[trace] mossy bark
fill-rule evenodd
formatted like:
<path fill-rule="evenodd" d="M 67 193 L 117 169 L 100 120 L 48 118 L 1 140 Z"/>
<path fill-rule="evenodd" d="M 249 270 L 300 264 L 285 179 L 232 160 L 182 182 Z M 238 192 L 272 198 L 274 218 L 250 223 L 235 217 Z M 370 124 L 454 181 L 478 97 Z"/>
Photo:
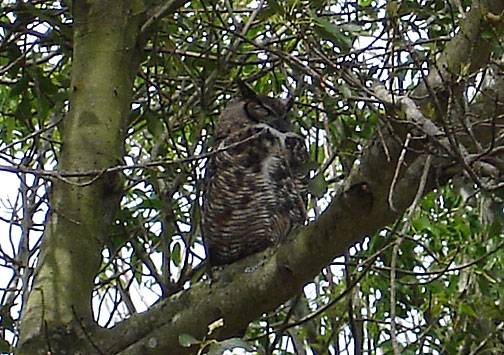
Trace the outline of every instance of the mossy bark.
<path fill-rule="evenodd" d="M 52 188 L 50 217 L 45 233 L 31 292 L 22 316 L 19 354 L 59 353 L 72 353 L 72 349 L 84 350 L 93 346 L 84 337 L 85 327 L 92 323 L 91 298 L 94 278 L 99 268 L 104 238 L 117 210 L 120 197 L 120 178 L 118 174 L 107 174 L 87 186 L 90 177 L 68 179 L 71 183 L 55 180 Z M 76 172 L 107 168 L 121 163 L 125 133 L 132 94 L 132 86 L 138 64 L 138 56 L 142 51 L 137 39 L 141 23 L 140 15 L 133 14 L 131 1 L 76 1 L 73 6 L 74 24 L 73 51 L 70 108 L 61 128 L 62 149 L 58 168 L 60 172 Z"/>

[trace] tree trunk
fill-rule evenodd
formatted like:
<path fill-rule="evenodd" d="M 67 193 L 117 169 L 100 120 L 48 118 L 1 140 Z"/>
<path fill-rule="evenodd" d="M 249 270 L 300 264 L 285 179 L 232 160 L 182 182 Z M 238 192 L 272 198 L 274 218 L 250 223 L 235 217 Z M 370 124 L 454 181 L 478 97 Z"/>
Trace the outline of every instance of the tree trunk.
<path fill-rule="evenodd" d="M 117 209 L 121 194 L 119 174 L 106 174 L 91 183 L 92 176 L 53 181 L 50 216 L 40 254 L 31 292 L 22 316 L 19 354 L 40 354 L 41 349 L 54 354 L 73 353 L 72 349 L 89 349 L 93 345 L 85 339 L 86 327 L 92 323 L 92 312 L 91 301 L 94 278 L 100 266 L 102 246 Z M 137 40 L 141 23 L 141 16 L 134 13 L 131 1 L 76 1 L 73 8 L 74 30 L 74 43 L 70 103 L 70 108 L 61 128 L 62 148 L 58 168 L 62 173 L 103 169 L 120 163 L 123 155 L 123 147 L 132 95 L 132 86 L 142 49 Z"/>

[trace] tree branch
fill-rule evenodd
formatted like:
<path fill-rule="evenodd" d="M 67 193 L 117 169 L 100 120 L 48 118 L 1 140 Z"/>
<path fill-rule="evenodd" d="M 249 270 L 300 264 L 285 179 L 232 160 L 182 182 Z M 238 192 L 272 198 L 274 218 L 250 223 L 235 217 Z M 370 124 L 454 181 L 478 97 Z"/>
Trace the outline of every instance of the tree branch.
<path fill-rule="evenodd" d="M 171 14 L 179 8 L 190 1 L 186 0 L 168 0 L 163 4 L 158 6 L 151 11 L 148 18 L 141 27 L 140 34 L 144 34 L 156 23 L 162 18 Z"/>

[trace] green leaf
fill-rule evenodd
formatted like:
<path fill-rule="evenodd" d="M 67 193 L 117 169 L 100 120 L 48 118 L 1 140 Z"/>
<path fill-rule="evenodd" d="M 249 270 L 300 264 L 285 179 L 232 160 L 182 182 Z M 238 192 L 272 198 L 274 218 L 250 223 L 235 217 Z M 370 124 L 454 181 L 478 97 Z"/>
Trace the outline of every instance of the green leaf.
<path fill-rule="evenodd" d="M 164 129 L 163 127 L 163 123 L 161 119 L 158 115 L 151 113 L 147 113 L 145 114 L 146 118 L 147 128 L 150 133 L 156 138 L 160 136 Z"/>
<path fill-rule="evenodd" d="M 398 13 L 399 6 L 397 1 L 390 1 L 389 3 L 388 1 L 386 8 L 386 12 L 388 17 L 396 17 Z"/>
<path fill-rule="evenodd" d="M 133 209 L 154 209 L 158 210 L 162 208 L 161 202 L 159 199 L 154 196 L 150 198 L 148 198 L 144 200 Z"/>
<path fill-rule="evenodd" d="M 333 42 L 344 52 L 348 52 L 352 46 L 353 36 L 349 36 L 344 29 L 340 26 L 332 23 L 326 19 L 318 16 L 313 13 L 311 15 L 317 25 L 314 30 L 319 33 L 322 37 Z"/>
<path fill-rule="evenodd" d="M 16 118 L 20 119 L 21 121 L 26 122 L 32 117 L 31 110 L 31 103 L 30 99 L 26 98 L 28 97 L 24 95 L 21 101 L 18 105 L 14 114 Z"/>
<path fill-rule="evenodd" d="M 11 67 L 8 71 L 9 76 L 12 78 L 16 78 L 20 69 L 24 62 L 22 60 L 18 60 L 22 55 L 22 53 L 18 46 L 13 42 L 11 42 L 9 46 L 7 48 L 7 52 L 8 62 L 11 63 Z"/>
<path fill-rule="evenodd" d="M 181 262 L 181 247 L 179 243 L 175 243 L 172 250 L 171 257 L 172 260 L 176 266 L 179 266 Z"/>
<path fill-rule="evenodd" d="M 206 268 L 199 268 L 193 275 L 191 279 L 191 282 L 196 282 L 205 274 L 206 270 Z"/>
<path fill-rule="evenodd" d="M 198 231 L 201 223 L 201 211 L 200 206 L 196 203 L 194 203 L 191 208 L 191 214 L 192 230 L 194 231 Z"/>
<path fill-rule="evenodd" d="M 358 0 L 358 5 L 364 7 L 370 6 L 372 2 L 372 0 Z"/>
<path fill-rule="evenodd" d="M 190 347 L 193 345 L 200 344 L 201 342 L 189 334 L 180 334 L 178 337 L 179 343 L 181 346 L 186 347 Z"/>
<path fill-rule="evenodd" d="M 24 77 L 17 82 L 17 83 L 12 86 L 9 95 L 10 97 L 14 97 L 18 96 L 26 91 L 28 87 L 29 81 L 30 80 L 26 77 Z"/>
<path fill-rule="evenodd" d="M 40 88 L 41 92 L 42 92 L 46 95 L 52 96 L 58 92 L 58 88 L 49 77 L 42 75 L 41 74 L 38 78 Z"/>
<path fill-rule="evenodd" d="M 285 8 L 278 3 L 278 1 L 268 1 L 268 5 L 264 7 L 263 8 L 260 12 L 258 16 L 258 19 L 262 19 L 263 20 L 268 19 L 276 15 L 284 15 L 285 13 Z"/>
<path fill-rule="evenodd" d="M 10 310 L 12 305 L 8 306 L 4 306 L 0 307 L 0 329 L 4 329 L 3 330 L 7 329 L 13 331 L 14 331 L 15 326 L 15 322 L 11 315 Z"/>
<path fill-rule="evenodd" d="M 277 14 L 284 15 L 286 10 L 285 5 L 278 1 L 272 0 L 274 1 L 268 1 L 268 3 L 274 11 Z"/>
<path fill-rule="evenodd" d="M 10 353 L 10 345 L 6 340 L 2 339 L 0 339 L 0 352 L 3 353 Z"/>
<path fill-rule="evenodd" d="M 430 223 L 429 219 L 425 216 L 420 216 L 422 217 L 416 218 L 412 221 L 412 225 L 415 231 L 419 232 L 425 230 L 429 228 L 431 223 Z"/>
<path fill-rule="evenodd" d="M 463 314 L 464 314 L 477 318 L 478 316 L 474 309 L 469 305 L 465 303 L 461 303 L 463 304 L 460 304 L 459 311 Z"/>
<path fill-rule="evenodd" d="M 308 2 L 309 6 L 313 9 L 319 9 L 325 5 L 326 1 L 324 0 L 312 0 Z"/>
<path fill-rule="evenodd" d="M 326 192 L 327 192 L 327 188 L 328 186 L 322 173 L 318 173 L 314 178 L 309 181 L 308 185 L 308 189 L 310 193 L 319 198 L 323 197 Z"/>
<path fill-rule="evenodd" d="M 338 89 L 340 91 L 344 98 L 348 98 L 352 96 L 352 92 L 349 86 L 345 84 L 343 84 L 339 86 Z"/>

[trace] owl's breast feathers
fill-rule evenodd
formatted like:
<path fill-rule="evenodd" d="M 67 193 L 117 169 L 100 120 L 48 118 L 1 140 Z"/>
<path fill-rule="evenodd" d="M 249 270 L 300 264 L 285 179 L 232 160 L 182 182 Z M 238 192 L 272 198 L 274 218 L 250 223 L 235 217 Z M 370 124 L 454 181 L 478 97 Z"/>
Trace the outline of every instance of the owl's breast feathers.
<path fill-rule="evenodd" d="M 207 165 L 203 212 L 203 234 L 211 265 L 227 264 L 264 249 L 279 242 L 287 235 L 293 224 L 303 224 L 306 218 L 307 186 L 307 177 L 304 169 L 308 154 L 302 137 L 293 133 L 284 133 L 261 124 L 256 124 L 241 129 L 225 137 L 218 146 L 221 151 L 212 155 Z"/>

